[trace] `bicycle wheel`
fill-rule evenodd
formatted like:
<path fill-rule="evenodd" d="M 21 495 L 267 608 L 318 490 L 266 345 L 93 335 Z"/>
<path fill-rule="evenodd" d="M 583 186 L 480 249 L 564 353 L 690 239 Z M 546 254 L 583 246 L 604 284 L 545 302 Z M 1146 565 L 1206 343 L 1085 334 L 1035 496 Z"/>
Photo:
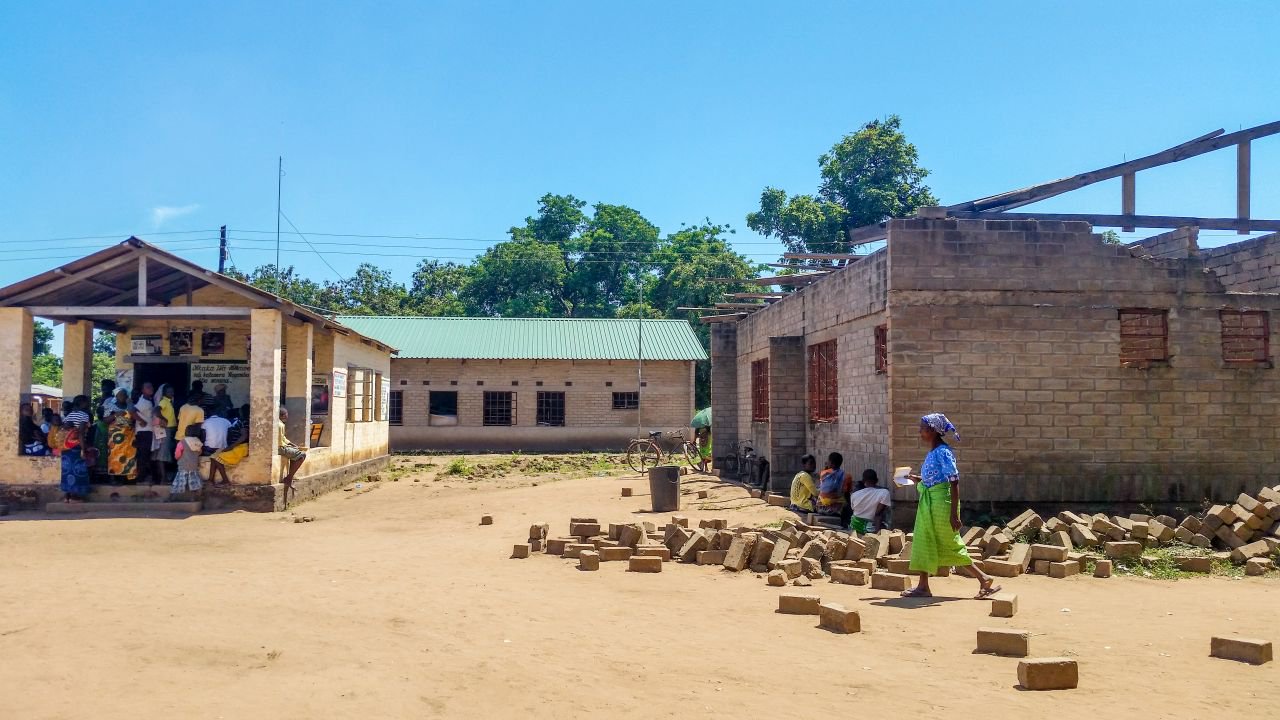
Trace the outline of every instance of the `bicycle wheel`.
<path fill-rule="evenodd" d="M 630 442 L 627 451 L 627 463 L 635 472 L 643 474 L 650 468 L 658 465 L 661 459 L 660 451 L 655 444 L 649 441 L 637 441 Z"/>
<path fill-rule="evenodd" d="M 683 445 L 683 454 L 688 465 L 695 470 L 699 469 L 700 465 L 700 454 L 695 444 L 687 441 Z"/>

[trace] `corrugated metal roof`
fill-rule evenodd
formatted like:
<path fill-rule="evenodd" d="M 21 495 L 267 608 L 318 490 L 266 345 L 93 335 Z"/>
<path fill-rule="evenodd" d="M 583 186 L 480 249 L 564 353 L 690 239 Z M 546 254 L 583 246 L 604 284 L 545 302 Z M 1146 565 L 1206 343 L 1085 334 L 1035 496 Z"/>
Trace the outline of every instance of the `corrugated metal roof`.
<path fill-rule="evenodd" d="M 547 359 L 636 360 L 640 321 L 623 319 L 423 317 L 399 316 L 339 316 L 339 322 L 356 331 L 399 349 L 398 358 L 463 359 Z M 707 355 L 689 323 L 683 320 L 644 320 L 642 344 L 644 360 L 707 360 Z"/>

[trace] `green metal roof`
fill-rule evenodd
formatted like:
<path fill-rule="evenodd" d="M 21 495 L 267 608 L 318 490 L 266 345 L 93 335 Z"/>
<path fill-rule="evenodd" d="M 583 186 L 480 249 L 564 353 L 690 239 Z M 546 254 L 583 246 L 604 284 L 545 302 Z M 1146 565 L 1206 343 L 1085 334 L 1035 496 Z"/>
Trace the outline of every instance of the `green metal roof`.
<path fill-rule="evenodd" d="M 398 358 L 461 359 L 529 359 L 636 360 L 640 321 L 623 319 L 427 317 L 403 316 L 339 316 L 338 321 L 357 332 L 399 349 Z M 644 320 L 642 337 L 643 359 L 650 361 L 679 360 L 707 360 L 707 355 L 689 323 L 684 320 Z"/>

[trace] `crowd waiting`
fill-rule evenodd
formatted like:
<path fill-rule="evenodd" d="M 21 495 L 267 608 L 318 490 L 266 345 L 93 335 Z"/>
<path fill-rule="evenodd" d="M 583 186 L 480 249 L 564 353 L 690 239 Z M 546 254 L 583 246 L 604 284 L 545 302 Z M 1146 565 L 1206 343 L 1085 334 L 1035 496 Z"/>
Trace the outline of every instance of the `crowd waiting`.
<path fill-rule="evenodd" d="M 843 457 L 839 452 L 834 452 L 829 455 L 822 471 L 818 474 L 814 455 L 805 455 L 801 460 L 802 469 L 792 480 L 789 509 L 802 515 L 815 514 L 822 517 L 839 518 L 840 527 L 864 533 L 890 528 L 892 523 L 892 498 L 889 489 L 880 486 L 878 474 L 872 469 L 864 470 L 855 488 L 853 478 L 843 470 Z"/>
<path fill-rule="evenodd" d="M 248 454 L 249 426 L 249 404 L 237 408 L 223 384 L 216 385 L 212 394 L 206 393 L 200 380 L 192 383 L 179 406 L 173 385 L 144 383 L 132 393 L 111 380 L 102 381 L 100 397 L 92 401 L 83 394 L 64 404 L 61 414 L 45 408 L 37 421 L 30 403 L 21 405 L 19 423 L 20 452 L 29 456 L 51 455 L 61 457 L 61 488 L 67 502 L 82 502 L 89 495 L 91 481 L 117 486 L 170 484 L 170 500 L 193 499 L 203 488 L 198 466 L 202 457 L 210 458 L 210 481 L 229 483 L 226 467 L 238 465 Z M 150 488 L 147 500 L 159 496 Z"/>

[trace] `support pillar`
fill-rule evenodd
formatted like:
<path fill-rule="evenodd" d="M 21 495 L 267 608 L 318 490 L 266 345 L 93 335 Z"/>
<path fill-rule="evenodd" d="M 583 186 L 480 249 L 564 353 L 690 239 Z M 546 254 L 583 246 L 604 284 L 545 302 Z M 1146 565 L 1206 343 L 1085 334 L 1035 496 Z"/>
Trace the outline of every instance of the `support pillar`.
<path fill-rule="evenodd" d="M 711 323 L 710 343 L 711 347 L 711 401 L 713 424 L 713 447 L 720 457 L 733 452 L 732 448 L 742 439 L 739 424 L 738 355 L 737 323 Z M 712 466 L 719 467 L 714 461 Z"/>
<path fill-rule="evenodd" d="M 769 337 L 769 443 L 767 459 L 770 463 L 770 488 L 772 492 L 789 493 L 792 478 L 800 469 L 800 458 L 806 453 L 807 407 L 806 389 L 805 346 L 803 336 Z"/>
<path fill-rule="evenodd" d="M 296 325 L 287 323 L 284 327 L 284 341 L 288 360 L 285 372 L 285 393 L 284 404 L 289 413 L 289 419 L 286 430 L 291 440 L 301 447 L 310 447 L 309 439 L 311 423 L 310 408 L 310 388 L 313 364 L 313 326 L 307 322 Z"/>
<path fill-rule="evenodd" d="M 244 472 L 239 479 L 247 484 L 275 484 L 281 476 L 282 463 L 278 453 L 277 433 L 278 411 L 281 402 L 280 389 L 282 327 L 282 313 L 273 309 L 255 309 L 251 311 L 250 328 L 251 346 L 249 356 L 250 382 L 250 446 Z M 300 439 L 290 438 L 296 443 Z"/>
<path fill-rule="evenodd" d="M 87 395 L 92 397 L 93 333 L 93 323 L 82 321 L 64 324 L 63 378 L 62 387 L 64 402 L 69 402 L 78 395 Z"/>
<path fill-rule="evenodd" d="M 7 408 L 11 420 L 0 423 L 0 457 L 5 459 L 0 465 L 0 481 L 15 482 L 23 481 L 16 476 L 21 471 L 17 462 L 8 459 L 19 457 L 19 446 L 16 414 L 20 403 L 30 400 L 33 336 L 33 318 L 24 308 L 0 308 L 0 407 Z"/>
<path fill-rule="evenodd" d="M 324 423 L 319 444 L 320 447 L 330 446 L 334 424 L 340 419 L 345 418 L 346 402 L 345 398 L 336 398 L 332 392 L 332 374 L 335 368 L 335 359 L 334 352 L 335 334 L 331 331 L 323 331 L 318 334 L 313 334 L 314 359 L 313 364 L 313 373 L 326 375 L 330 384 L 330 408 L 327 416 L 313 417 L 311 421 Z"/>

